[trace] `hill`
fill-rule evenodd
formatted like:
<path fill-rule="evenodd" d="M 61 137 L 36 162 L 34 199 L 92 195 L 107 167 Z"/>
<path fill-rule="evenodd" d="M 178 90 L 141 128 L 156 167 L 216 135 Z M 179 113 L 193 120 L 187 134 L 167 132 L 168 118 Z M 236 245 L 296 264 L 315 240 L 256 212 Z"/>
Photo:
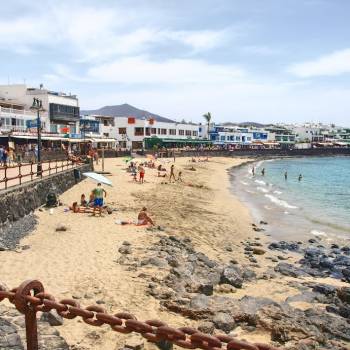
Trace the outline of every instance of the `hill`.
<path fill-rule="evenodd" d="M 101 115 L 117 117 L 136 117 L 134 118 L 139 119 L 148 118 L 146 119 L 152 118 L 160 122 L 170 122 L 175 123 L 175 121 L 158 115 L 144 110 L 142 110 L 128 104 L 121 104 L 123 105 L 105 106 L 99 109 L 93 110 L 82 110 L 81 113 L 83 115 Z"/>

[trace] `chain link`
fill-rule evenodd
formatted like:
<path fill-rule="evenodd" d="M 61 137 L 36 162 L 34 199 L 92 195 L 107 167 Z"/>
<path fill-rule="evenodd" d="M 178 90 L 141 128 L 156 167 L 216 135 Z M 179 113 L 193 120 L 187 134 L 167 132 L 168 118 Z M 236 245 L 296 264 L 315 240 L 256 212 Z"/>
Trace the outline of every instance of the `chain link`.
<path fill-rule="evenodd" d="M 108 314 L 104 308 L 94 305 L 83 308 L 76 300 L 70 299 L 66 299 L 56 302 L 54 297 L 50 294 L 41 291 L 33 295 L 29 294 L 31 281 L 27 281 L 24 290 L 27 295 L 17 295 L 18 288 L 8 291 L 0 285 L 0 302 L 5 299 L 16 305 L 21 302 L 21 311 L 26 310 L 25 306 L 30 307 L 36 311 L 45 312 L 56 310 L 59 315 L 67 319 L 72 319 L 80 316 L 84 322 L 90 325 L 98 327 L 105 325 L 109 325 L 113 331 L 126 334 L 133 332 L 138 333 L 150 342 L 168 341 L 180 347 L 187 349 L 193 349 L 197 348 L 205 350 L 279 350 L 270 345 L 257 343 L 253 344 L 247 343 L 226 335 L 211 335 L 205 334 L 193 328 L 187 327 L 174 328 L 169 326 L 165 323 L 158 320 L 148 320 L 144 322 L 137 320 L 135 316 L 126 312 L 122 312 L 112 315 Z"/>

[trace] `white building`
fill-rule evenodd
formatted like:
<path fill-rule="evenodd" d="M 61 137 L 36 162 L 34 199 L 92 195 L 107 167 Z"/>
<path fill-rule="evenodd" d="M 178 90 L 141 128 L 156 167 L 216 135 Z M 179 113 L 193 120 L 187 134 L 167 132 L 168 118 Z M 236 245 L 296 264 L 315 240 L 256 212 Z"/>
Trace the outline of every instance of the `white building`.
<path fill-rule="evenodd" d="M 14 100 L 10 100 L 0 97 L 0 131 L 4 133 L 8 133 L 12 131 L 26 131 L 27 127 L 27 123 L 35 118 L 36 118 L 36 114 L 29 110 L 25 110 L 25 105 L 21 103 Z"/>
<path fill-rule="evenodd" d="M 141 149 L 146 146 L 145 143 L 151 139 L 151 141 L 160 140 L 167 142 L 173 141 L 176 142 L 194 140 L 198 140 L 206 137 L 206 127 L 202 125 L 193 123 L 177 122 L 171 120 L 167 121 L 160 121 L 155 118 L 147 118 L 141 119 L 130 116 L 118 116 L 114 117 L 110 116 L 92 115 L 87 118 L 93 118 L 97 121 L 99 121 L 99 132 L 104 137 L 116 139 L 121 148 Z"/>
<path fill-rule="evenodd" d="M 45 111 L 41 113 L 41 120 L 44 131 L 48 131 L 56 133 L 76 133 L 79 121 L 79 113 L 80 115 L 78 98 L 74 95 L 51 91 L 43 88 L 42 86 L 39 88 L 32 88 L 28 87 L 24 84 L 12 84 L 10 85 L 0 85 L 0 98 L 6 101 L 15 101 L 19 103 L 23 106 L 23 110 L 30 111 L 30 108 L 33 102 L 33 98 L 37 98 L 41 100 Z"/>

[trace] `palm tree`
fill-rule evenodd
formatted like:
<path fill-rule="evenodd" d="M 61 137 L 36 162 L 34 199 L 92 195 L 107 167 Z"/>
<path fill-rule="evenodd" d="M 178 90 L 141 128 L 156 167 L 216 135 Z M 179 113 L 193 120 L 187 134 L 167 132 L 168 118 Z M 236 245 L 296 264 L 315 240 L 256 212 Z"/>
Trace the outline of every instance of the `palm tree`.
<path fill-rule="evenodd" d="M 209 131 L 210 125 L 212 118 L 211 113 L 209 112 L 203 115 L 203 116 L 205 119 L 207 123 L 208 128 L 207 133 L 208 133 L 207 137 L 209 140 Z"/>

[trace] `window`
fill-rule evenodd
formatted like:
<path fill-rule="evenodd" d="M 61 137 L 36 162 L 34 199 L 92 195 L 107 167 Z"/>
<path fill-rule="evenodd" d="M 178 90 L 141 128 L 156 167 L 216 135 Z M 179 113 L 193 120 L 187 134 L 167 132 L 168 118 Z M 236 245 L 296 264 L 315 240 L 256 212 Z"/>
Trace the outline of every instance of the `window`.
<path fill-rule="evenodd" d="M 156 133 L 157 135 L 157 129 L 155 128 L 151 128 L 151 134 L 155 135 Z"/>
<path fill-rule="evenodd" d="M 126 128 L 119 128 L 119 134 L 126 134 Z"/>
<path fill-rule="evenodd" d="M 179 135 L 182 136 L 184 135 L 184 130 L 179 130 Z"/>
<path fill-rule="evenodd" d="M 167 129 L 161 129 L 161 135 L 167 135 Z"/>
<path fill-rule="evenodd" d="M 199 127 L 199 132 L 202 132 L 202 127 Z"/>
<path fill-rule="evenodd" d="M 251 141 L 251 137 L 247 137 L 247 141 Z"/>
<path fill-rule="evenodd" d="M 191 136 L 191 130 L 186 130 L 186 136 Z"/>
<path fill-rule="evenodd" d="M 236 136 L 236 141 L 240 141 L 240 136 Z"/>
<path fill-rule="evenodd" d="M 198 136 L 198 131 L 193 131 L 192 135 L 193 133 L 193 136 Z"/>
<path fill-rule="evenodd" d="M 220 137 L 221 141 L 225 141 L 225 136 L 223 135 Z"/>
<path fill-rule="evenodd" d="M 158 132 L 156 133 L 161 134 L 161 130 L 162 129 L 158 128 Z"/>
<path fill-rule="evenodd" d="M 143 136 L 144 134 L 144 128 L 140 127 L 135 127 L 134 134 L 136 136 Z"/>
<path fill-rule="evenodd" d="M 176 129 L 169 129 L 169 135 L 176 135 Z"/>
<path fill-rule="evenodd" d="M 104 133 L 102 134 L 106 137 L 109 137 L 109 133 Z"/>
<path fill-rule="evenodd" d="M 107 120 L 103 120 L 103 124 L 104 126 L 108 126 L 108 121 Z"/>

